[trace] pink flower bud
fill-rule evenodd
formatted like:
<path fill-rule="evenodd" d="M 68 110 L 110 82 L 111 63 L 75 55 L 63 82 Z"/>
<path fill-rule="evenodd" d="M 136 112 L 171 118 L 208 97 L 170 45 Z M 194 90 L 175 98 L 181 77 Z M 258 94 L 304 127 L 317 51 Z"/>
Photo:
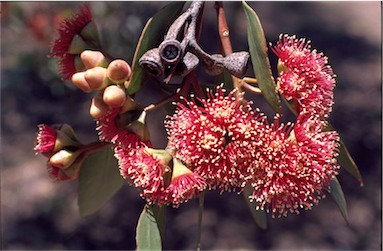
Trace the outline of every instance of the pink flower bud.
<path fill-rule="evenodd" d="M 100 67 L 95 67 L 86 71 L 84 76 L 86 81 L 87 81 L 91 89 L 95 90 L 99 90 L 104 88 L 110 84 L 106 76 L 106 68 Z"/>
<path fill-rule="evenodd" d="M 80 89 L 85 92 L 88 93 L 92 91 L 92 89 L 89 85 L 85 78 L 85 72 L 80 72 L 73 74 L 72 79 L 71 79 L 74 85 L 75 85 Z"/>
<path fill-rule="evenodd" d="M 65 169 L 72 165 L 78 156 L 79 154 L 79 152 L 72 152 L 65 150 L 60 150 L 52 156 L 49 160 L 49 164 L 53 166 L 58 168 Z"/>
<path fill-rule="evenodd" d="M 104 116 L 109 110 L 108 106 L 103 102 L 102 97 L 98 96 L 97 96 L 93 98 L 92 101 L 90 108 L 90 114 L 94 119 L 98 119 Z"/>
<path fill-rule="evenodd" d="M 126 61 L 119 59 L 115 59 L 117 60 L 112 61 L 107 68 L 107 75 L 110 80 L 117 84 L 122 83 L 129 79 L 131 75 L 131 69 L 129 65 Z"/>
<path fill-rule="evenodd" d="M 108 65 L 105 56 L 99 51 L 86 50 L 82 52 L 80 56 L 82 61 L 86 68 L 86 69 L 90 69 L 98 66 L 105 67 Z"/>
<path fill-rule="evenodd" d="M 120 87 L 116 85 L 111 85 L 107 87 L 106 87 L 103 95 L 103 99 L 104 103 L 113 108 L 115 108 L 122 107 L 124 104 L 126 100 L 126 95 L 124 90 Z"/>

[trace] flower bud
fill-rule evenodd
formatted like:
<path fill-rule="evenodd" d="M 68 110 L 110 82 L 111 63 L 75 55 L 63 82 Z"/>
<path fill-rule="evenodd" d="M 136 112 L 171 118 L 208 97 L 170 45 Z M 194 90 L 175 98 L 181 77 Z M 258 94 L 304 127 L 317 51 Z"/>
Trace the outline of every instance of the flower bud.
<path fill-rule="evenodd" d="M 65 169 L 72 165 L 80 153 L 80 151 L 70 152 L 72 151 L 65 150 L 61 150 L 59 151 L 50 157 L 49 162 L 49 164 L 53 166 L 61 169 Z"/>
<path fill-rule="evenodd" d="M 85 78 L 85 72 L 78 72 L 74 74 L 73 74 L 71 79 L 74 85 L 75 85 L 80 89 L 85 92 L 88 93 L 92 91 L 92 89 L 89 85 Z"/>
<path fill-rule="evenodd" d="M 107 75 L 110 80 L 116 84 L 119 84 L 124 82 L 130 78 L 131 74 L 131 68 L 127 62 L 123 60 L 119 59 L 115 59 L 117 60 L 112 61 L 107 68 Z"/>
<path fill-rule="evenodd" d="M 124 89 L 116 85 L 111 85 L 107 87 L 106 87 L 103 94 L 103 100 L 105 104 L 113 108 L 115 108 L 122 107 L 124 104 L 126 100 L 126 95 Z"/>
<path fill-rule="evenodd" d="M 87 81 L 91 89 L 95 90 L 99 90 L 104 88 L 110 84 L 109 80 L 106 76 L 106 68 L 100 67 L 95 67 L 86 71 L 84 76 L 86 81 Z"/>
<path fill-rule="evenodd" d="M 60 162 L 60 156 L 58 155 L 54 155 L 48 162 L 48 173 L 51 179 L 55 182 L 60 182 L 64 181 L 73 180 L 77 178 L 81 167 L 83 163 L 84 159 L 85 158 L 80 158 L 78 154 L 74 160 L 70 165 L 65 167 L 61 166 L 66 161 L 65 154 L 63 154 L 64 158 L 62 158 L 63 162 Z"/>
<path fill-rule="evenodd" d="M 98 66 L 105 67 L 107 67 L 108 64 L 107 60 L 103 54 L 99 51 L 86 50 L 82 52 L 80 56 L 83 63 L 85 65 L 86 69 L 90 69 Z"/>
<path fill-rule="evenodd" d="M 102 117 L 109 111 L 109 107 L 105 104 L 101 96 L 97 96 L 92 99 L 92 100 L 90 108 L 90 114 L 94 119 L 98 119 Z"/>

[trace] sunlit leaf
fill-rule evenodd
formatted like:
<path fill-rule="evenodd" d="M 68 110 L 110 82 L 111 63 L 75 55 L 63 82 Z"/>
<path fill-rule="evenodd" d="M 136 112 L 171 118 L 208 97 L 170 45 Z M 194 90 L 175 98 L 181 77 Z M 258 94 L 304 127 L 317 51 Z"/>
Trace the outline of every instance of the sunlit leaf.
<path fill-rule="evenodd" d="M 267 219 L 265 211 L 261 210 L 256 210 L 256 206 L 255 203 L 250 202 L 249 197 L 252 193 L 252 190 L 250 186 L 246 186 L 242 194 L 243 194 L 245 200 L 249 207 L 249 209 L 256 223 L 260 228 L 265 229 L 267 228 Z"/>
<path fill-rule="evenodd" d="M 265 36 L 259 19 L 257 15 L 254 11 L 246 2 L 242 2 L 246 17 L 247 21 L 247 29 L 249 49 L 250 54 L 255 75 L 260 88 L 265 99 L 272 109 L 277 113 L 281 113 L 281 106 L 278 94 L 276 92 L 276 88 L 274 79 L 271 71 L 270 64 L 267 51 L 267 46 Z"/>
<path fill-rule="evenodd" d="M 181 13 L 185 2 L 174 1 L 169 4 L 163 8 L 158 12 L 148 21 L 143 30 L 136 48 L 135 54 L 133 59 L 132 68 L 132 77 L 128 89 L 129 94 L 132 94 L 136 92 L 140 89 L 143 76 L 143 72 L 141 68 L 138 64 L 138 61 L 145 52 L 150 49 L 157 47 L 161 42 L 166 34 L 167 30 L 170 26 Z"/>
<path fill-rule="evenodd" d="M 143 210 L 139 218 L 136 231 L 136 236 L 137 250 L 161 250 L 162 246 L 160 232 L 158 226 L 152 206 L 148 206 L 146 205 Z"/>
<path fill-rule="evenodd" d="M 330 193 L 332 197 L 338 206 L 340 210 L 343 217 L 348 224 L 348 218 L 347 206 L 343 191 L 339 182 L 337 178 L 335 176 L 331 181 L 330 189 Z"/>
<path fill-rule="evenodd" d="M 80 170 L 79 177 L 79 192 L 78 201 L 80 213 L 81 216 L 87 216 L 95 212 L 101 208 L 121 187 L 125 183 L 119 172 L 117 161 L 114 156 L 110 147 L 107 147 L 102 150 L 91 154 L 84 162 Z"/>

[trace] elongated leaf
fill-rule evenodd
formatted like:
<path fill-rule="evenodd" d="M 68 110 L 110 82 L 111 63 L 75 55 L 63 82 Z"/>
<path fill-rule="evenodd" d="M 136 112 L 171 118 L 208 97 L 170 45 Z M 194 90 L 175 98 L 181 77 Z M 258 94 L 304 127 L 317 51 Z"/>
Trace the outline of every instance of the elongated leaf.
<path fill-rule="evenodd" d="M 166 205 L 158 206 L 159 205 L 154 205 L 152 209 L 155 218 L 160 232 L 160 235 L 163 236 L 165 228 L 166 214 Z"/>
<path fill-rule="evenodd" d="M 348 218 L 347 206 L 343 191 L 339 182 L 337 178 L 335 176 L 331 181 L 330 189 L 330 193 L 332 197 L 338 206 L 340 210 L 343 217 L 347 223 L 349 223 Z"/>
<path fill-rule="evenodd" d="M 270 64 L 267 52 L 267 46 L 265 36 L 259 19 L 257 15 L 253 10 L 246 2 L 242 2 L 246 17 L 247 21 L 247 29 L 249 49 L 253 66 L 254 72 L 258 83 L 263 95 L 268 103 L 271 107 L 276 113 L 281 113 L 281 106 L 278 94 L 276 92 L 276 88 L 274 79 L 271 71 Z"/>
<path fill-rule="evenodd" d="M 361 186 L 365 185 L 364 184 L 362 177 L 356 164 L 351 156 L 348 151 L 342 139 L 340 139 L 339 155 L 338 158 L 340 165 L 345 168 L 348 172 L 358 180 Z M 331 124 L 328 124 L 327 128 L 324 130 L 331 131 L 335 131 L 335 130 Z"/>
<path fill-rule="evenodd" d="M 252 193 L 251 187 L 250 186 L 246 186 L 242 194 L 243 194 L 245 200 L 249 207 L 249 209 L 256 223 L 260 228 L 265 229 L 267 228 L 267 219 L 265 211 L 261 210 L 256 210 L 256 206 L 252 203 L 250 202 L 249 197 Z"/>
<path fill-rule="evenodd" d="M 136 234 L 137 250 L 162 250 L 161 238 L 160 233 L 153 209 L 151 206 L 145 206 L 139 218 L 137 226 Z"/>
<path fill-rule="evenodd" d="M 341 139 L 340 141 L 339 155 L 338 159 L 341 165 L 342 166 L 352 175 L 359 181 L 361 187 L 362 186 L 364 185 L 363 179 L 356 164 L 348 151 L 343 141 Z"/>
<path fill-rule="evenodd" d="M 145 52 L 150 49 L 154 48 L 160 44 L 166 34 L 167 30 L 170 26 L 181 13 L 185 2 L 174 1 L 169 4 L 163 8 L 152 17 L 147 23 L 142 32 L 141 36 L 137 45 L 132 65 L 132 78 L 129 85 L 128 89 L 128 93 L 132 94 L 136 92 L 140 89 L 143 75 L 143 72 L 141 68 L 138 64 L 138 61 Z"/>
<path fill-rule="evenodd" d="M 79 177 L 79 194 L 78 201 L 80 213 L 81 216 L 87 216 L 95 212 L 101 208 L 121 187 L 125 183 L 119 172 L 117 162 L 110 147 L 107 147 L 100 151 L 92 154 L 85 160 L 80 170 Z"/>

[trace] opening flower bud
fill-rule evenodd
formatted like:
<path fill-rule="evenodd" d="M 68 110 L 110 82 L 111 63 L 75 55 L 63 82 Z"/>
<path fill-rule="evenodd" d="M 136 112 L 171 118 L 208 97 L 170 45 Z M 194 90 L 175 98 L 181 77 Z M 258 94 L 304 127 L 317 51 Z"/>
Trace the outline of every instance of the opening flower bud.
<path fill-rule="evenodd" d="M 80 89 L 85 92 L 88 93 L 92 91 L 92 89 L 89 85 L 85 78 L 85 72 L 80 72 L 73 74 L 73 75 L 71 79 L 74 85 L 75 85 Z"/>
<path fill-rule="evenodd" d="M 95 90 L 99 90 L 104 88 L 110 84 L 109 80 L 106 76 L 106 68 L 100 67 L 95 67 L 86 71 L 84 76 L 86 81 L 87 81 L 91 89 Z"/>
<path fill-rule="evenodd" d="M 82 52 L 80 56 L 83 63 L 85 65 L 86 69 L 90 69 L 98 66 L 105 67 L 107 67 L 108 64 L 107 60 L 103 54 L 99 51 L 86 50 Z"/>
<path fill-rule="evenodd" d="M 131 75 L 131 68 L 127 62 L 121 59 L 117 59 L 113 61 L 112 61 L 107 68 L 107 75 L 110 80 L 115 83 L 118 84 L 122 83 L 129 79 Z"/>
<path fill-rule="evenodd" d="M 124 89 L 116 85 L 111 85 L 107 87 L 106 87 L 104 91 L 103 98 L 104 103 L 109 106 L 113 108 L 115 108 L 122 107 L 124 104 L 126 100 L 126 95 Z"/>

